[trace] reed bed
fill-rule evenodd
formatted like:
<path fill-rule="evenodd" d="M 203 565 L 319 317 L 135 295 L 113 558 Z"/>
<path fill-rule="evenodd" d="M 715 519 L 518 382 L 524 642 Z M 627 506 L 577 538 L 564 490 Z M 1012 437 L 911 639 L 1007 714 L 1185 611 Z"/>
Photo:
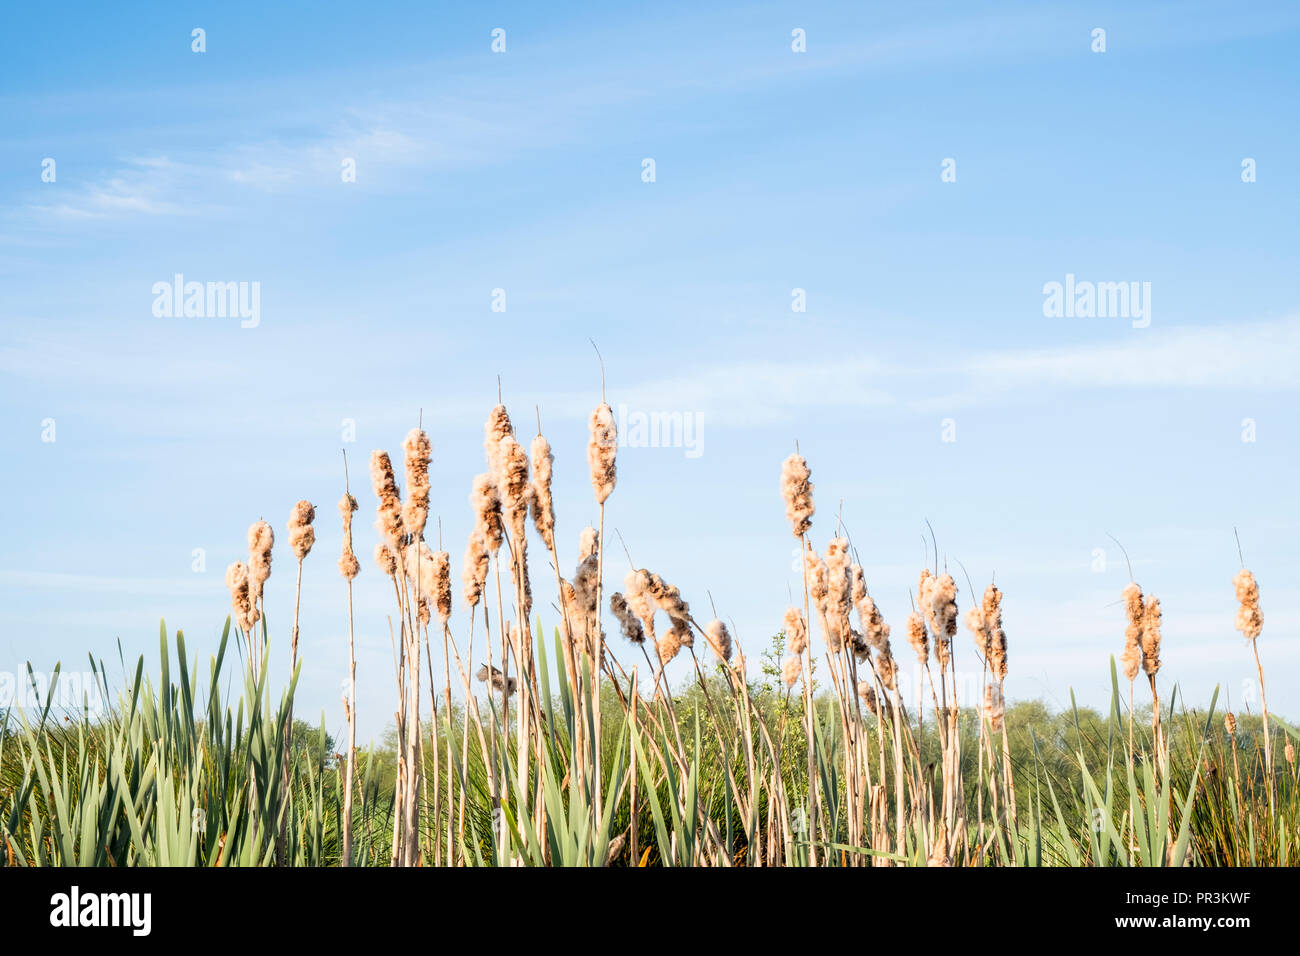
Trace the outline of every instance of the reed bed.
<path fill-rule="evenodd" d="M 603 396 L 588 420 L 587 473 L 600 517 L 592 528 L 563 528 L 551 492 L 556 459 L 544 434 L 521 439 L 504 404 L 490 409 L 484 428 L 485 470 L 472 481 L 467 501 L 475 522 L 460 566 L 429 544 L 431 440 L 418 426 L 402 442 L 402 483 L 390 454 L 377 449 L 368 462 L 377 536 L 373 570 L 391 582 L 394 698 L 392 733 L 383 746 L 357 749 L 352 587 L 363 568 L 355 553 L 352 522 L 359 509 L 345 465 L 338 508 L 344 535 L 338 570 L 347 591 L 348 647 L 314 667 L 346 667 L 343 752 L 332 752 L 327 733 L 294 720 L 293 695 L 301 669 L 298 614 L 303 575 L 313 573 L 316 508 L 299 500 L 286 523 L 295 572 L 294 620 L 282 639 L 267 624 L 264 605 L 275 543 L 271 524 L 260 520 L 248 530 L 249 557 L 227 569 L 231 613 L 202 689 L 181 633 L 161 628 L 158 683 L 138 664 L 126 686 L 111 694 L 102 661 L 90 661 L 105 696 L 117 700 L 108 717 L 53 713 L 54 686 L 42 706 L 0 715 L 0 865 L 781 866 L 1287 865 L 1294 862 L 1300 806 L 1292 728 L 1267 709 L 1258 643 L 1263 632 L 1259 585 L 1244 566 L 1232 583 L 1240 608 L 1236 621 L 1258 668 L 1263 709 L 1259 717 L 1191 708 L 1158 682 L 1162 652 L 1161 603 L 1132 580 L 1122 592 L 1108 710 L 1049 715 L 1029 704 L 1008 706 L 1011 644 L 1002 624 L 1004 594 L 993 582 L 963 592 L 936 546 L 896 637 L 838 520 L 818 520 L 811 466 L 797 451 L 780 464 L 779 496 L 802 559 L 802 587 L 759 660 L 749 661 L 722 615 L 695 611 L 667 569 L 631 566 L 621 578 L 607 566 L 606 505 L 617 504 L 617 424 Z M 982 676 L 979 706 L 961 707 L 959 677 L 973 662 Z M 290 660 L 289 685 L 273 693 L 265 675 L 273 653 Z M 224 699 L 220 675 L 233 665 L 242 672 L 239 698 Z M 895 654 L 913 654 L 920 680 L 906 687 Z M 672 687 L 667 665 L 685 659 L 691 678 Z"/>

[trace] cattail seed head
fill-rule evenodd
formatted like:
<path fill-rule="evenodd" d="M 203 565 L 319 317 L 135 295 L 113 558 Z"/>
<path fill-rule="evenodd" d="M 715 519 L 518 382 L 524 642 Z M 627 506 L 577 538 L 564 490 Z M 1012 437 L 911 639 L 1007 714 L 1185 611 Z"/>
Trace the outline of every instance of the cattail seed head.
<path fill-rule="evenodd" d="M 786 611 L 784 617 L 784 627 L 787 648 L 793 655 L 800 655 L 805 651 L 808 645 L 807 638 L 807 627 L 802 610 L 791 606 Z"/>
<path fill-rule="evenodd" d="M 501 440 L 508 435 L 513 434 L 513 427 L 506 408 L 503 404 L 497 404 L 491 411 L 485 425 L 485 437 L 484 441 L 485 455 L 490 473 L 494 475 L 499 474 L 501 467 L 500 458 Z"/>
<path fill-rule="evenodd" d="M 927 663 L 929 649 L 928 642 L 928 636 L 924 620 L 920 613 L 915 611 L 910 613 L 907 619 L 907 633 L 908 641 L 917 655 L 918 663 L 923 666 Z"/>
<path fill-rule="evenodd" d="M 353 549 L 352 530 L 352 517 L 359 507 L 355 497 L 346 492 L 338 506 L 343 522 L 343 543 L 341 556 L 338 563 L 339 571 L 349 582 L 355 579 L 360 570 L 360 566 Z"/>
<path fill-rule="evenodd" d="M 990 721 L 993 732 L 1001 732 L 1005 710 L 1003 695 L 1000 685 L 991 683 L 985 687 L 984 710 L 984 717 Z"/>
<path fill-rule="evenodd" d="M 1288 740 L 1284 749 L 1284 756 L 1288 765 L 1294 767 L 1296 760 L 1295 748 L 1292 742 Z"/>
<path fill-rule="evenodd" d="M 552 491 L 552 478 L 554 457 L 547 439 L 540 434 L 533 439 L 531 444 L 532 482 L 531 509 L 535 527 L 546 546 L 551 549 L 555 548 L 554 533 L 555 518 Z"/>
<path fill-rule="evenodd" d="M 797 454 L 792 454 L 782 463 L 781 482 L 782 495 L 786 506 L 786 516 L 791 523 L 794 536 L 800 537 L 810 529 L 815 509 L 813 497 L 814 486 L 810 479 L 810 471 L 805 459 Z"/>
<path fill-rule="evenodd" d="M 875 661 L 875 669 L 883 687 L 887 690 L 893 692 L 897 692 L 897 666 L 890 647 L 887 643 L 883 649 L 878 649 Z"/>
<path fill-rule="evenodd" d="M 502 512 L 502 504 L 496 481 L 493 474 L 484 473 L 474 479 L 470 500 L 476 519 L 475 533 L 481 536 L 489 554 L 495 555 L 503 541 Z"/>
<path fill-rule="evenodd" d="M 236 561 L 229 566 L 226 573 L 225 582 L 231 594 L 232 604 L 232 618 L 236 626 L 246 633 L 251 633 L 258 618 L 258 613 L 252 603 L 250 596 L 248 568 L 242 562 Z"/>
<path fill-rule="evenodd" d="M 1161 612 L 1159 600 L 1153 596 L 1146 600 L 1143 616 L 1142 633 L 1143 668 L 1147 676 L 1155 676 L 1161 665 L 1160 655 L 1161 637 Z"/>
<path fill-rule="evenodd" d="M 849 565 L 848 541 L 840 536 L 829 541 L 825 556 L 828 591 L 827 610 L 828 644 L 833 652 L 838 652 L 850 639 L 850 618 L 852 607 L 852 576 Z"/>
<path fill-rule="evenodd" d="M 956 602 L 957 588 L 951 574 L 945 573 L 937 577 L 929 578 L 929 601 L 925 609 L 927 622 L 934 636 L 934 651 L 936 659 L 943 668 L 947 667 L 951 651 L 951 643 L 957 632 L 958 620 L 958 611 Z"/>
<path fill-rule="evenodd" d="M 1133 682 L 1142 664 L 1142 634 L 1145 610 L 1143 595 L 1141 589 L 1136 583 L 1130 582 L 1122 592 L 1127 622 L 1125 633 L 1126 645 L 1121 659 L 1126 678 Z"/>
<path fill-rule="evenodd" d="M 382 572 L 391 577 L 396 577 L 397 571 L 397 559 L 396 555 L 388 545 L 382 543 L 377 545 L 374 553 L 374 557 L 376 564 Z"/>
<path fill-rule="evenodd" d="M 373 489 L 378 499 L 376 528 L 394 551 L 399 551 L 405 546 L 404 538 L 405 532 L 402 514 L 402 504 L 396 481 L 392 462 L 387 452 L 376 450 L 371 454 L 370 471 Z"/>
<path fill-rule="evenodd" d="M 589 425 L 590 435 L 588 455 L 592 483 L 597 503 L 603 505 L 613 492 L 616 482 L 617 429 L 612 409 L 608 404 L 602 403 L 592 412 Z"/>
<path fill-rule="evenodd" d="M 658 640 L 657 649 L 661 667 L 665 666 L 676 657 L 681 648 L 680 635 L 675 627 Z"/>
<path fill-rule="evenodd" d="M 629 609 L 643 625 L 647 636 L 653 641 L 657 640 L 654 622 L 654 605 L 650 593 L 651 580 L 648 572 L 644 569 L 634 569 L 626 575 L 624 583 L 625 596 Z"/>
<path fill-rule="evenodd" d="M 1002 626 L 1001 606 L 1002 592 L 991 583 L 984 594 L 982 612 L 984 624 L 989 641 L 988 656 L 993 674 L 1000 681 L 1004 680 L 1008 672 L 1007 649 L 1007 638 Z"/>
<path fill-rule="evenodd" d="M 465 602 L 471 609 L 477 606 L 481 598 L 490 566 L 490 556 L 487 542 L 482 533 L 477 529 L 470 534 L 466 549 L 463 573 L 464 593 Z"/>
<path fill-rule="evenodd" d="M 1240 605 L 1236 615 L 1235 627 L 1250 641 L 1256 640 L 1262 631 L 1263 619 L 1260 604 L 1259 588 L 1251 571 L 1242 568 L 1233 579 L 1235 593 Z"/>
<path fill-rule="evenodd" d="M 265 520 L 259 520 L 250 526 L 248 533 L 250 556 L 248 568 L 250 599 L 255 609 L 262 596 L 264 586 L 270 575 L 274 535 L 271 526 Z"/>
<path fill-rule="evenodd" d="M 613 592 L 610 597 L 610 609 L 620 623 L 620 627 L 624 636 L 631 644 L 643 644 L 645 640 L 645 634 L 642 624 L 630 607 L 624 595 L 619 592 Z"/>
<path fill-rule="evenodd" d="M 732 655 L 732 638 L 724 622 L 718 619 L 713 619 L 705 628 L 706 639 L 710 647 L 719 658 L 725 663 L 729 662 Z"/>
<path fill-rule="evenodd" d="M 428 517 L 430 491 L 429 468 L 432 455 L 432 445 L 426 432 L 416 427 L 408 433 L 403 443 L 405 455 L 406 500 L 402 514 L 404 529 L 413 540 L 417 540 L 423 536 Z"/>
<path fill-rule="evenodd" d="M 306 500 L 300 500 L 295 506 L 288 523 L 289 536 L 291 548 L 299 561 L 303 560 L 310 551 L 315 541 L 315 535 L 312 523 L 315 516 L 314 506 Z"/>
<path fill-rule="evenodd" d="M 859 697 L 863 702 L 869 712 L 874 716 L 879 717 L 877 697 L 875 690 L 870 681 L 864 680 L 859 680 L 857 687 L 857 692 Z"/>
<path fill-rule="evenodd" d="M 786 687 L 792 687 L 799 679 L 802 673 L 802 661 L 800 657 L 796 655 L 790 657 L 785 660 L 782 666 L 782 681 Z"/>
<path fill-rule="evenodd" d="M 1236 734 L 1237 722 L 1235 716 L 1230 710 L 1225 715 L 1224 722 L 1225 730 L 1230 736 Z"/>

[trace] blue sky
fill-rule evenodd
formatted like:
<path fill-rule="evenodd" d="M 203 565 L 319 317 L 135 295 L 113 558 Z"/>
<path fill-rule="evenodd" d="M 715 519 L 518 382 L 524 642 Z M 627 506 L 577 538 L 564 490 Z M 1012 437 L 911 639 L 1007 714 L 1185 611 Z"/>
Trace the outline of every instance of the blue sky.
<path fill-rule="evenodd" d="M 814 540 L 823 547 L 839 506 L 885 615 L 901 632 L 929 518 L 944 556 L 1004 589 L 1013 698 L 1104 703 L 1107 655 L 1122 649 L 1124 562 L 1108 533 L 1125 543 L 1138 581 L 1165 605 L 1164 681 L 1202 702 L 1219 682 L 1239 709 L 1252 688 L 1253 660 L 1233 625 L 1234 526 L 1261 585 L 1270 705 L 1299 714 L 1295 509 L 1300 306 L 1295 231 L 1299 201 L 1300 10 L 1289 4 L 1021 4 L 661 4 L 634 10 L 567 4 L 225 5 L 75 5 L 62 17 L 14 7 L 0 36 L 0 431 L 9 514 L 0 548 L 0 673 L 116 657 L 116 641 L 154 660 L 160 616 L 206 659 L 227 613 L 224 566 L 245 556 L 245 528 L 261 515 L 282 531 L 293 502 L 305 496 L 319 506 L 318 541 L 305 570 L 300 708 L 342 728 L 338 691 L 346 659 L 345 593 L 338 575 L 341 421 L 356 421 L 352 480 L 359 491 L 357 613 L 362 736 L 380 733 L 393 702 L 386 587 L 371 563 L 373 503 L 363 466 L 372 447 L 396 451 L 420 409 L 434 442 L 434 503 L 458 580 L 486 414 L 501 388 L 522 435 L 532 436 L 536 405 L 555 449 L 562 570 L 570 574 L 580 528 L 596 517 L 585 469 L 585 416 L 600 395 L 592 338 L 605 356 L 611 405 L 692 415 L 701 448 L 623 448 L 608 517 L 636 558 L 733 623 L 753 668 L 798 581 L 778 490 L 779 464 L 798 440 L 818 486 Z M 1066 278 L 1151 283 L 1151 320 L 1044 317 L 1043 285 Z M 189 280 L 259 282 L 261 319 L 155 317 L 151 287 L 179 272 Z M 283 546 L 271 581 L 269 615 L 284 659 L 294 588 Z M 192 28 L 206 30 L 206 53 L 191 52 Z M 506 53 L 491 52 L 492 29 L 506 30 Z M 1257 182 L 1242 182 L 1242 159 L 1256 160 Z M 807 52 L 791 51 L 793 29 L 806 31 Z M 806 290 L 807 311 L 791 311 L 794 288 Z M 206 572 L 191 571 L 193 549 L 205 549 Z"/>

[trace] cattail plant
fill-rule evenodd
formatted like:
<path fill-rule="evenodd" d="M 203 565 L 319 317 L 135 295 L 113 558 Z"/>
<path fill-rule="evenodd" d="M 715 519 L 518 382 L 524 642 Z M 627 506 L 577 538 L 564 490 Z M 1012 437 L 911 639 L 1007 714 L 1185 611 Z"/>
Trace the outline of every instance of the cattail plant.
<path fill-rule="evenodd" d="M 348 688 L 343 700 L 348 732 L 348 748 L 346 753 L 344 791 L 342 865 L 349 868 L 352 864 L 354 835 L 353 830 L 353 793 L 355 777 L 356 742 L 356 666 L 353 609 L 353 582 L 361 568 L 353 550 L 352 519 L 359 506 L 356 500 L 346 488 L 347 484 L 345 456 L 345 493 L 338 506 L 343 525 L 343 542 L 338 567 L 347 584 L 348 620 Z"/>
<path fill-rule="evenodd" d="M 1263 621 L 1258 584 L 1252 572 L 1243 567 L 1235 576 L 1233 580 L 1235 595 L 1239 605 L 1234 625 L 1250 643 L 1257 667 L 1261 695 L 1267 788 L 1271 809 L 1274 801 L 1272 779 L 1273 769 L 1270 728 L 1263 673 L 1259 655 L 1257 639 L 1262 632 Z"/>

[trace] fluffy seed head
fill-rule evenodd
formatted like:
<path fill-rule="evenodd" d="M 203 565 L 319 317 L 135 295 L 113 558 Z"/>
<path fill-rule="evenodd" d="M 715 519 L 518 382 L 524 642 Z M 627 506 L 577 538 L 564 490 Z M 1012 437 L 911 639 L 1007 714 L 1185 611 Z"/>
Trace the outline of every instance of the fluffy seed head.
<path fill-rule="evenodd" d="M 408 433 L 403 443 L 405 455 L 406 500 L 402 514 L 405 531 L 414 539 L 422 537 L 427 523 L 430 492 L 429 467 L 432 455 L 432 445 L 426 432 L 416 427 Z"/>
<path fill-rule="evenodd" d="M 994 676 L 1000 681 L 1004 680 L 1008 672 L 1007 649 L 1007 638 L 1002 627 L 1001 606 L 1002 592 L 991 583 L 984 594 L 982 612 L 985 627 L 989 641 L 989 650 L 988 655 Z"/>
<path fill-rule="evenodd" d="M 480 601 L 490 565 L 490 557 L 487 542 L 480 531 L 476 530 L 469 535 L 466 551 L 463 572 L 464 594 L 465 603 L 473 609 Z"/>
<path fill-rule="evenodd" d="M 1143 628 L 1145 609 L 1142 591 L 1136 583 L 1130 582 L 1122 592 L 1127 622 L 1125 633 L 1126 644 L 1121 658 L 1126 678 L 1133 682 L 1142 664 L 1142 650 Z"/>
<path fill-rule="evenodd" d="M 858 695 L 870 713 L 875 716 L 879 716 L 877 698 L 875 690 L 870 681 L 864 680 L 859 680 L 857 687 L 857 691 Z"/>
<path fill-rule="evenodd" d="M 288 522 L 288 527 L 291 547 L 298 560 L 302 561 L 310 551 L 315 541 L 315 535 L 312 523 L 315 516 L 314 506 L 306 500 L 300 500 L 295 506 Z"/>
<path fill-rule="evenodd" d="M 382 536 L 395 551 L 400 550 L 404 545 L 405 532 L 402 514 L 402 504 L 396 481 L 392 463 L 387 451 L 375 450 L 371 454 L 370 471 L 373 489 L 378 500 L 376 528 Z"/>
<path fill-rule="evenodd" d="M 270 575 L 274 535 L 271 526 L 265 520 L 259 520 L 249 527 L 248 540 L 250 555 L 248 571 L 250 598 L 255 608 L 262 595 L 264 586 Z"/>
<path fill-rule="evenodd" d="M 1004 699 L 1000 685 L 991 683 L 985 687 L 984 715 L 990 722 L 994 732 L 1001 732 L 1005 710 Z"/>
<path fill-rule="evenodd" d="M 643 625 L 646 633 L 653 642 L 657 639 L 654 624 L 654 604 L 650 592 L 651 581 L 649 573 L 644 569 L 634 569 L 626 575 L 624 583 L 625 596 L 629 609 Z"/>
<path fill-rule="evenodd" d="M 617 429 L 612 409 L 607 403 L 601 403 L 591 414 L 589 425 L 590 437 L 588 447 L 588 456 L 592 483 L 597 503 L 603 505 L 612 493 L 616 483 L 616 469 Z"/>
<path fill-rule="evenodd" d="M 532 441 L 531 446 L 532 481 L 531 508 L 534 524 L 544 543 L 551 549 L 555 548 L 554 535 L 555 518 L 552 491 L 552 478 L 554 457 L 547 439 L 539 433 Z"/>
<path fill-rule="evenodd" d="M 732 638 L 724 622 L 718 619 L 713 619 L 704 629 L 709 646 L 724 663 L 729 662 L 732 654 Z"/>
<path fill-rule="evenodd" d="M 513 433 L 513 427 L 504 404 L 497 404 L 491 411 L 485 425 L 485 433 L 484 446 L 489 472 L 495 476 L 500 470 L 500 443 L 502 438 Z"/>
<path fill-rule="evenodd" d="M 1285 759 L 1288 765 L 1294 766 L 1296 762 L 1296 757 L 1294 745 L 1291 741 L 1287 741 L 1284 750 Z"/>
<path fill-rule="evenodd" d="M 382 572 L 391 577 L 395 577 L 397 573 L 397 558 L 394 552 L 384 543 L 377 545 L 374 553 L 374 557 L 376 564 Z"/>
<path fill-rule="evenodd" d="M 796 655 L 790 657 L 785 660 L 782 666 L 782 680 L 786 687 L 792 687 L 796 681 L 798 681 L 802 673 L 802 662 L 800 657 Z"/>
<path fill-rule="evenodd" d="M 785 612 L 783 624 L 788 650 L 795 655 L 801 655 L 807 647 L 807 628 L 802 610 L 790 606 Z"/>
<path fill-rule="evenodd" d="M 484 473 L 474 479 L 470 500 L 476 519 L 475 533 L 481 536 L 488 553 L 495 555 L 503 541 L 502 514 L 502 505 L 496 481 L 492 474 Z"/>
<path fill-rule="evenodd" d="M 887 643 L 884 648 L 878 650 L 875 660 L 875 669 L 885 690 L 896 691 L 896 663 L 891 649 Z"/>
<path fill-rule="evenodd" d="M 909 643 L 917 654 L 918 661 L 923 667 L 926 663 L 929 649 L 928 642 L 928 636 L 924 620 L 920 613 L 915 611 L 910 613 L 907 619 L 907 635 Z"/>
<path fill-rule="evenodd" d="M 805 459 L 797 454 L 792 454 L 782 463 L 781 484 L 782 495 L 786 506 L 786 516 L 791 523 L 794 536 L 800 537 L 810 529 L 815 509 L 813 497 L 814 486 L 810 479 L 810 471 Z"/>
<path fill-rule="evenodd" d="M 674 626 L 658 641 L 657 649 L 661 667 L 673 660 L 681 649 L 680 634 Z"/>
<path fill-rule="evenodd" d="M 1226 732 L 1230 735 L 1235 735 L 1237 726 L 1237 722 L 1234 714 L 1230 711 L 1225 713 L 1224 724 Z"/>
<path fill-rule="evenodd" d="M 1233 581 L 1235 593 L 1240 605 L 1236 615 L 1235 627 L 1249 640 L 1255 641 L 1262 631 L 1263 619 L 1260 604 L 1259 588 L 1253 574 L 1246 568 L 1238 572 Z"/>
<path fill-rule="evenodd" d="M 247 633 L 251 633 L 259 614 L 253 606 L 250 598 L 248 569 L 243 562 L 236 561 L 229 566 L 226 573 L 225 582 L 231 594 L 232 604 L 232 618 L 237 627 Z"/>
<path fill-rule="evenodd" d="M 643 644 L 645 640 L 645 634 L 642 624 L 630 607 L 624 595 L 619 592 L 613 592 L 610 597 L 610 609 L 620 623 L 621 630 L 625 638 L 633 644 Z"/>
<path fill-rule="evenodd" d="M 351 528 L 353 515 L 358 509 L 358 503 L 352 495 L 345 493 L 338 506 L 343 522 L 343 543 L 341 556 L 338 563 L 339 571 L 348 581 L 352 581 L 359 572 L 360 566 L 353 549 L 352 532 Z"/>
<path fill-rule="evenodd" d="M 1143 669 L 1148 676 L 1155 676 L 1161 665 L 1160 655 L 1161 637 L 1161 612 L 1159 600 L 1153 596 L 1146 600 L 1143 616 L 1142 635 Z"/>

